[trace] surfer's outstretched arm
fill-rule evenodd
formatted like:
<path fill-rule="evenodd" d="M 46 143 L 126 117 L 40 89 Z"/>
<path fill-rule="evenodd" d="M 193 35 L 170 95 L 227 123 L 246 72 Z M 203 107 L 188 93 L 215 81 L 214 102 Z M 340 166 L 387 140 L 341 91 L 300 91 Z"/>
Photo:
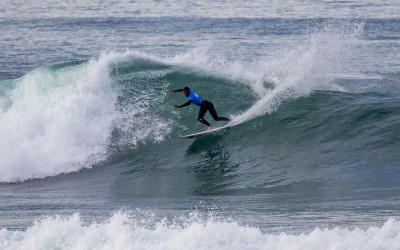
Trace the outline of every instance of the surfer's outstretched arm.
<path fill-rule="evenodd" d="M 170 90 L 175 93 L 176 92 L 182 92 L 184 90 L 182 89 L 172 89 L 174 90 Z"/>
<path fill-rule="evenodd" d="M 189 101 L 181 105 L 172 105 L 176 108 L 181 108 L 189 105 L 193 102 L 190 100 Z"/>

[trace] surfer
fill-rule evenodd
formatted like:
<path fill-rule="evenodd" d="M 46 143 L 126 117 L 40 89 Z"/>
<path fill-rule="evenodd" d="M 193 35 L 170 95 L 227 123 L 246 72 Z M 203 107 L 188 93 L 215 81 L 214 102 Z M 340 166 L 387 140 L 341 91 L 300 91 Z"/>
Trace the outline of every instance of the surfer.
<path fill-rule="evenodd" d="M 171 90 L 173 92 L 181 92 L 183 91 L 185 96 L 188 98 L 188 102 L 185 103 L 181 105 L 172 105 L 176 108 L 181 108 L 189 105 L 192 103 L 200 107 L 198 115 L 198 120 L 202 123 L 206 125 L 211 129 L 214 127 L 210 124 L 204 119 L 203 118 L 206 112 L 209 111 L 214 120 L 219 121 L 230 121 L 230 119 L 225 117 L 220 117 L 218 116 L 216 111 L 212 102 L 204 99 L 199 96 L 193 91 L 188 88 L 190 87 L 184 87 L 183 89 Z"/>

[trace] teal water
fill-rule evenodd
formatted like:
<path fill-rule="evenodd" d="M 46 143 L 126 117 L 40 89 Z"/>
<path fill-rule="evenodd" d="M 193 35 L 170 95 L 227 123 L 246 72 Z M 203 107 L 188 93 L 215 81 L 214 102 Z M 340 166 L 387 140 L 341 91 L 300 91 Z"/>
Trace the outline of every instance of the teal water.
<path fill-rule="evenodd" d="M 394 5 L 351 2 L 310 3 L 310 9 L 320 8 L 332 18 L 326 19 L 305 10 L 300 3 L 292 1 L 282 5 L 267 3 L 275 7 L 263 12 L 260 3 L 248 8 L 258 9 L 254 17 L 237 14 L 245 7 L 233 4 L 228 11 L 212 17 L 222 3 L 210 4 L 212 12 L 203 15 L 202 2 L 192 11 L 169 14 L 168 10 L 181 9 L 175 2 L 162 13 L 160 6 L 138 12 L 130 17 L 131 7 L 117 11 L 119 3 L 94 11 L 96 2 L 86 8 L 78 5 L 74 13 L 67 7 L 39 5 L 31 9 L 30 16 L 12 17 L 18 10 L 11 8 L 0 18 L 0 29 L 4 35 L 0 76 L 0 227 L 1 249 L 77 248 L 82 249 L 203 249 L 280 249 L 307 248 L 348 249 L 355 245 L 361 248 L 397 249 L 399 240 L 399 119 L 399 27 Z M 201 96 L 213 102 L 219 115 L 232 118 L 232 129 L 194 139 L 181 139 L 179 135 L 205 130 L 205 126 L 197 121 L 198 107 L 193 105 L 175 110 L 172 105 L 186 102 L 185 95 L 169 91 L 188 86 Z M 225 122 L 215 122 L 208 113 L 205 118 L 215 126 L 223 126 Z M 279 9 L 291 4 L 294 9 L 282 15 Z M 371 18 L 377 9 L 387 18 Z M 350 20 L 346 14 L 356 13 Z M 341 10 L 345 14 L 335 18 Z"/>

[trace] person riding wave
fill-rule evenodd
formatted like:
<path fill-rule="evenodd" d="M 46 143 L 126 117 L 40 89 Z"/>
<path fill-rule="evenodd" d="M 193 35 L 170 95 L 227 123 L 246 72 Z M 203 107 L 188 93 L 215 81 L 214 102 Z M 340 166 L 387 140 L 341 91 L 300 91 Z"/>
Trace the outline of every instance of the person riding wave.
<path fill-rule="evenodd" d="M 200 107 L 198 115 L 198 120 L 202 123 L 206 125 L 211 129 L 214 127 L 204 119 L 204 116 L 207 111 L 209 111 L 211 115 L 214 119 L 216 121 L 230 121 L 230 119 L 225 117 L 220 117 L 218 116 L 216 111 L 212 102 L 204 99 L 198 95 L 193 91 L 188 88 L 190 87 L 185 87 L 182 89 L 174 89 L 170 91 L 175 92 L 181 92 L 183 91 L 185 96 L 188 98 L 188 102 L 185 103 L 181 105 L 173 105 L 173 107 L 177 108 L 181 108 L 189 105 L 192 103 Z"/>

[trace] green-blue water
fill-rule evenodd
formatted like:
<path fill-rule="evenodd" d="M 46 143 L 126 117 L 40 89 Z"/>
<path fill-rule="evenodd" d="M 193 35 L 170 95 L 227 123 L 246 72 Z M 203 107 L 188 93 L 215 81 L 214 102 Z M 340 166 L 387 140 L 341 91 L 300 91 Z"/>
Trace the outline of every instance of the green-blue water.
<path fill-rule="evenodd" d="M 203 1 L 188 14 L 177 11 L 175 16 L 167 10 L 179 10 L 179 3 L 170 2 L 170 9 L 148 4 L 154 8 L 133 13 L 133 3 L 124 11 L 118 8 L 122 3 L 117 2 L 109 8 L 100 4 L 100 14 L 94 14 L 95 2 L 86 9 L 77 4 L 75 13 L 66 7 L 47 6 L 54 11 L 52 17 L 40 7 L 30 8 L 30 16 L 14 17 L 11 3 L 1 3 L 9 8 L 0 19 L 0 30 L 3 35 L 0 68 L 0 246 L 4 249 L 126 249 L 310 249 L 346 249 L 350 248 L 395 249 L 399 247 L 400 135 L 399 20 L 395 15 L 395 4 L 377 5 L 371 3 L 358 8 L 348 3 L 308 3 L 311 9 L 319 9 L 324 13 L 356 13 L 356 19 L 321 18 L 302 8 L 302 4 L 293 2 L 292 10 L 283 15 L 276 6 L 263 14 L 259 3 L 253 6 L 254 18 L 243 12 L 238 0 L 225 12 L 219 12 L 219 3 L 208 3 L 215 16 L 203 15 Z M 195 139 L 181 139 L 179 135 L 205 130 L 206 126 L 197 121 L 198 107 L 194 105 L 179 109 L 172 108 L 187 101 L 182 92 L 170 92 L 187 86 L 204 98 L 213 102 L 219 115 L 231 117 L 233 128 Z M 386 14 L 388 18 L 370 18 L 377 9 Z M 205 119 L 215 126 L 223 126 L 225 122 L 215 122 L 207 112 Z"/>

